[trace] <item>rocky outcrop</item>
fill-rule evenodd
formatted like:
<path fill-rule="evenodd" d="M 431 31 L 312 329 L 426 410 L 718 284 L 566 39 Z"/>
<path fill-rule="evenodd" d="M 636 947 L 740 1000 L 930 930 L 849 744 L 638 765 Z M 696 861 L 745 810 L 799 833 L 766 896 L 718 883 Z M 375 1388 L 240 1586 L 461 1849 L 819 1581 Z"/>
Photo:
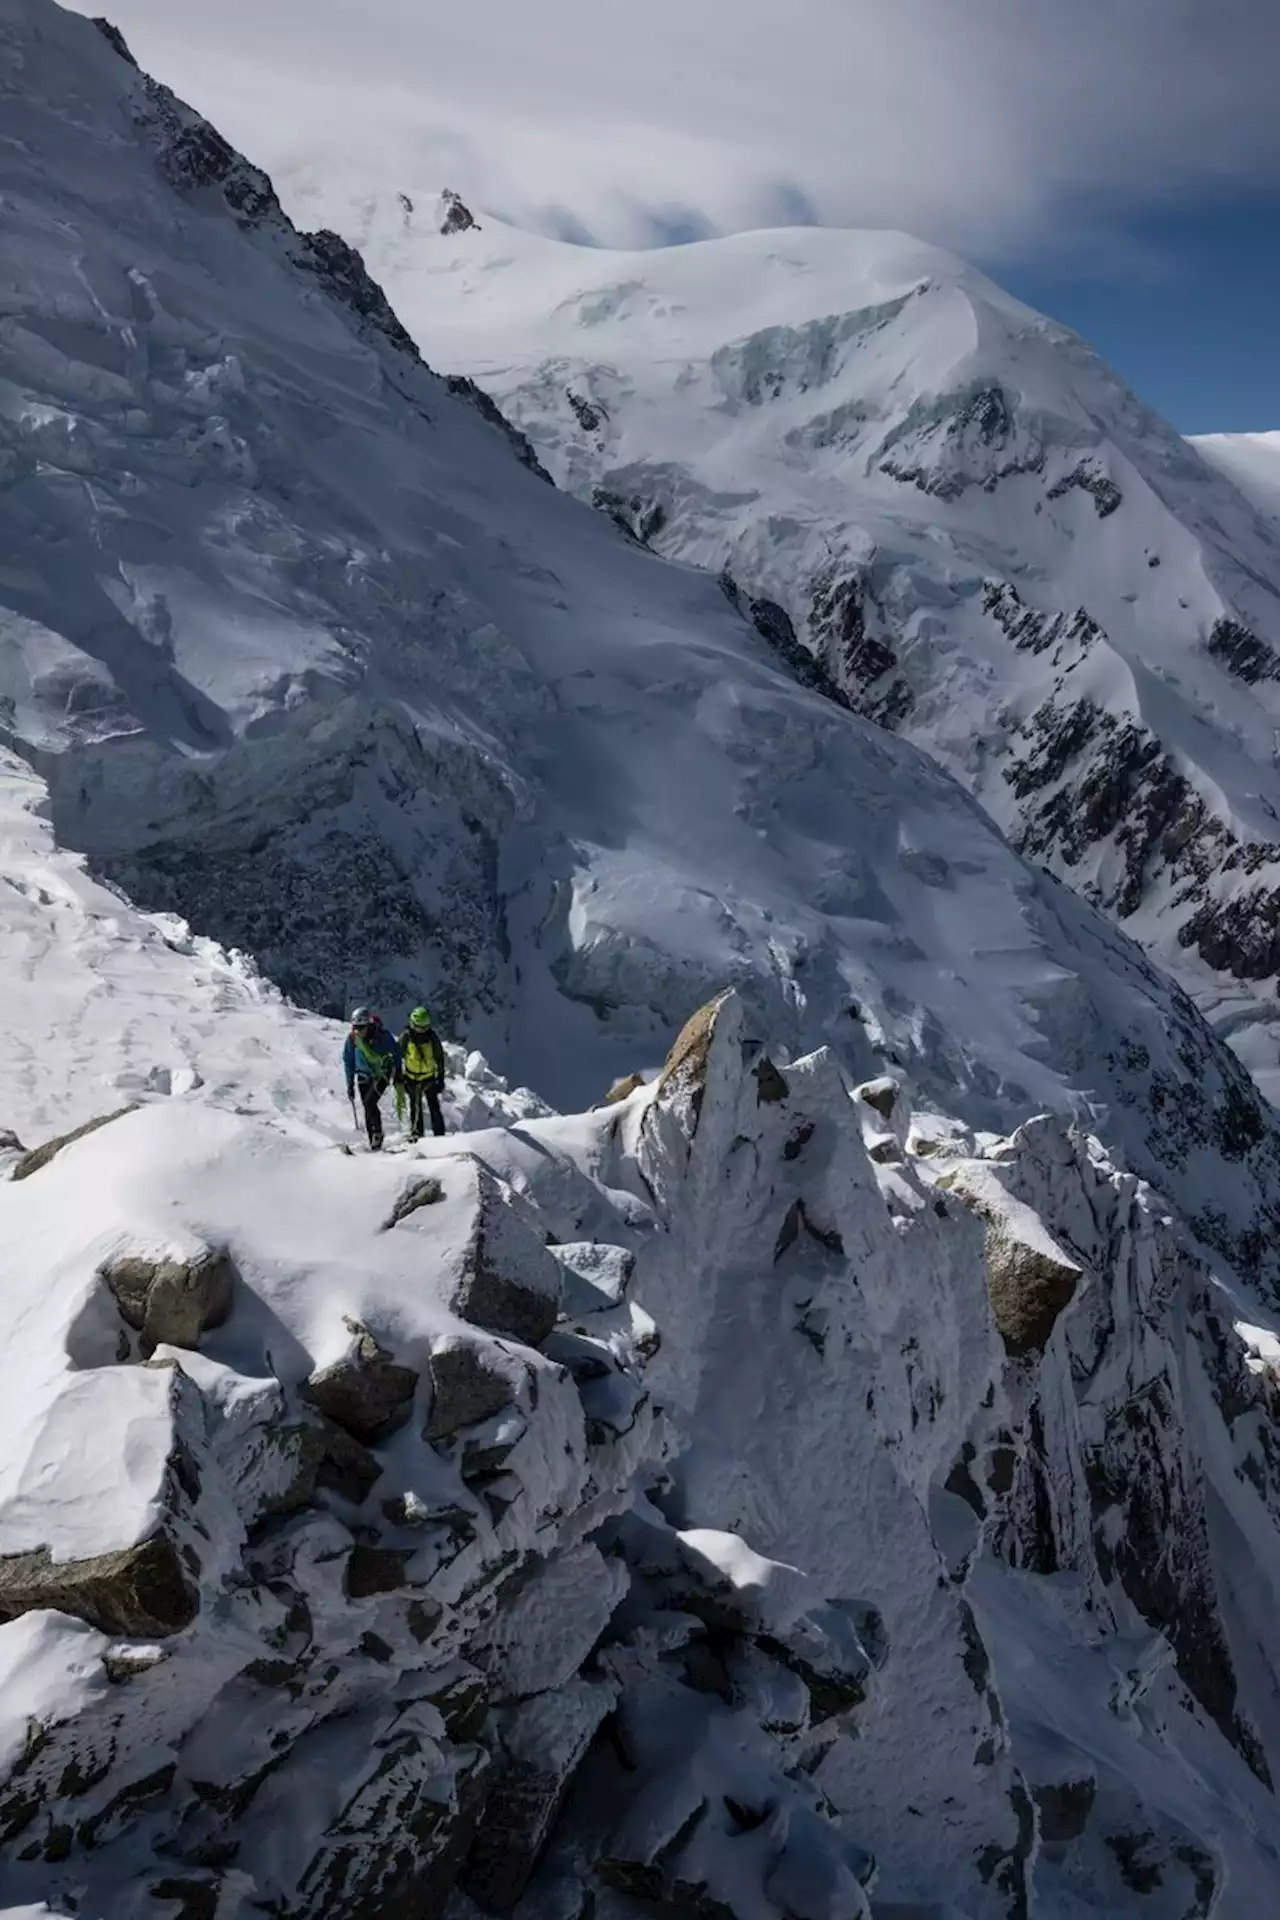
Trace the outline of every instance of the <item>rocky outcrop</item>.
<path fill-rule="evenodd" d="M 542 465 L 530 439 L 506 417 L 492 397 L 467 376 L 449 375 L 445 383 L 449 393 L 473 406 L 480 415 L 503 434 L 520 464 L 549 484 L 554 484 L 550 475 Z"/>
<path fill-rule="evenodd" d="M 1106 635 L 1082 606 L 1069 616 L 1061 611 L 1050 613 L 1026 605 L 1015 587 L 1007 581 L 987 580 L 983 590 L 983 608 L 997 623 L 1016 649 L 1036 655 L 1048 654 L 1054 668 L 1078 665 Z"/>
<path fill-rule="evenodd" d="M 726 570 L 720 574 L 720 585 L 729 601 L 748 620 L 799 683 L 821 693 L 838 705 L 848 708 L 854 705 L 839 683 L 826 668 L 821 657 L 799 640 L 795 627 L 785 609 L 772 600 L 744 594 L 730 573 Z"/>
<path fill-rule="evenodd" d="M 1043 1352 L 1063 1311 L 1070 1305 L 1083 1278 L 1082 1267 L 1049 1236 L 1037 1216 L 1005 1192 L 997 1173 L 988 1167 L 958 1167 L 940 1172 L 937 1184 L 975 1211 L 986 1225 L 985 1260 L 993 1316 L 1009 1355 L 1019 1358 Z"/>
<path fill-rule="evenodd" d="M 637 1073 L 631 1074 L 615 1079 L 610 1086 L 602 1104 L 606 1106 L 616 1105 L 630 1098 L 632 1094 L 640 1090 L 645 1084 L 643 1076 Z"/>
<path fill-rule="evenodd" d="M 351 1338 L 344 1356 L 311 1373 L 302 1390 L 303 1399 L 360 1443 L 369 1445 L 384 1438 L 409 1420 L 418 1379 L 417 1370 L 397 1363 L 366 1328 L 353 1320 L 346 1321 Z"/>
<path fill-rule="evenodd" d="M 397 349 L 416 362 L 422 360 L 417 346 L 394 312 L 382 289 L 369 273 L 359 252 L 333 231 L 322 230 L 300 236 L 301 245 L 294 257 L 297 265 L 305 271 L 316 275 L 331 294 L 382 335 Z"/>
<path fill-rule="evenodd" d="M 661 502 L 635 493 L 628 495 L 607 487 L 595 487 L 592 496 L 592 506 L 610 517 L 621 532 L 641 546 L 647 547 L 661 532 L 667 521 L 667 511 Z M 583 420 L 580 408 L 587 403 L 579 402 L 574 408 L 576 418 Z M 570 395 L 570 404 L 574 403 L 576 396 Z"/>
<path fill-rule="evenodd" d="M 138 64 L 130 49 L 122 32 L 114 23 L 103 17 L 95 17 L 93 22 L 115 50 L 128 64 L 136 69 Z"/>
<path fill-rule="evenodd" d="M 1234 676 L 1251 686 L 1280 679 L 1280 657 L 1274 648 L 1241 623 L 1220 617 L 1213 625 L 1206 644 L 1209 654 L 1224 665 Z"/>
<path fill-rule="evenodd" d="M 140 1332 L 140 1349 L 145 1359 L 162 1343 L 189 1349 L 198 1348 L 202 1334 L 223 1324 L 231 1312 L 236 1280 L 235 1266 L 226 1248 L 209 1248 L 187 1259 L 135 1255 L 115 1256 L 100 1269 L 100 1277 L 111 1293 L 127 1325 Z"/>
<path fill-rule="evenodd" d="M 83 1621 L 103 1633 L 136 1639 L 170 1636 L 190 1626 L 199 1609 L 199 1593 L 172 1538 L 159 1532 L 134 1546 L 81 1560 L 54 1561 L 47 1551 L 0 1556 L 0 1620 L 13 1620 L 37 1610 L 51 1610 Z"/>
<path fill-rule="evenodd" d="M 1122 490 L 1112 479 L 1088 462 L 1081 462 L 1060 480 L 1049 488 L 1046 497 L 1050 500 L 1059 500 L 1073 490 L 1081 490 L 1091 497 L 1099 519 L 1106 519 L 1119 508 L 1123 500 Z"/>
<path fill-rule="evenodd" d="M 100 1128 L 104 1127 L 136 1110 L 133 1106 L 127 1106 L 94 1118 L 69 1133 L 48 1141 L 15 1161 L 9 1177 L 15 1181 L 27 1179 L 38 1172 L 66 1147 Z M 9 1140 L 16 1140 L 16 1136 L 9 1135 Z"/>
<path fill-rule="evenodd" d="M 472 1164 L 476 1199 L 474 1223 L 449 1304 L 460 1317 L 489 1332 L 506 1334 L 530 1346 L 538 1346 L 553 1329 L 559 1312 L 563 1284 L 561 1270 L 513 1194 L 478 1160 Z"/>
<path fill-rule="evenodd" d="M 916 403 L 883 440 L 878 451 L 879 472 L 945 501 L 957 500 L 973 485 L 993 493 L 1001 482 L 1017 475 L 1041 473 L 1045 463 L 1045 449 L 1033 422 L 1025 421 L 999 385 L 978 384 L 967 390 Z"/>
<path fill-rule="evenodd" d="M 489 1345 L 454 1337 L 437 1342 L 432 1349 L 429 1364 L 431 1395 L 425 1437 L 433 1442 L 448 1439 L 464 1428 L 480 1424 L 509 1407 L 517 1396 L 511 1368 Z"/>
<path fill-rule="evenodd" d="M 910 686 L 899 670 L 899 658 L 883 632 L 888 623 L 876 604 L 869 584 L 858 575 L 832 567 L 820 574 L 809 590 L 807 630 L 811 644 L 833 685 L 843 690 L 857 712 L 891 729 L 905 718 L 914 702 Z"/>
<path fill-rule="evenodd" d="M 168 179 L 183 193 L 216 190 L 239 222 L 248 227 L 285 226 L 284 217 L 269 177 L 242 157 L 210 124 L 183 103 L 166 87 L 144 74 L 137 113 Z"/>
<path fill-rule="evenodd" d="M 480 225 L 457 192 L 451 189 L 445 189 L 441 196 L 439 224 L 440 233 L 446 237 L 469 231 L 480 231 Z"/>

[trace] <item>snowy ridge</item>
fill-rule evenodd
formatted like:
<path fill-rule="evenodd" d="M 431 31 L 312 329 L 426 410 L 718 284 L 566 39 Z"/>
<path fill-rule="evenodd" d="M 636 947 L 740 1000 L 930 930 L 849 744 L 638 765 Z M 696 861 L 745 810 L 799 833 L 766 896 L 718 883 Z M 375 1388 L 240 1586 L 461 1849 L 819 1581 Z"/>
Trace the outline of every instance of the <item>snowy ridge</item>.
<path fill-rule="evenodd" d="M 1260 441 L 1245 468 L 1207 442 L 1199 453 L 1142 405 L 1078 338 L 1015 301 L 958 259 L 899 235 L 804 230 L 751 234 L 642 254 L 608 254 L 517 233 L 486 217 L 472 230 L 439 234 L 428 208 L 407 216 L 386 191 L 349 204 L 343 182 L 313 183 L 312 203 L 359 239 L 410 329 L 437 363 L 471 372 L 523 426 L 557 480 L 605 509 L 651 548 L 724 574 L 785 657 L 808 656 L 843 698 L 936 754 L 1024 849 L 1109 910 L 1173 969 L 1255 1069 L 1272 1071 L 1280 1043 L 1273 1013 L 1280 869 L 1280 780 L 1274 754 L 1280 703 L 1280 543 L 1270 495 L 1254 491 L 1268 451 Z"/>
<path fill-rule="evenodd" d="M 220 1914 L 580 1913 L 632 1920 L 659 1905 L 832 1920 L 918 1903 L 934 1914 L 1258 1913 L 1276 1896 L 1274 1604 L 1280 1493 L 1270 1429 L 1277 1390 L 1146 1189 L 1050 1119 L 981 1143 L 883 1078 L 853 1095 L 827 1052 L 778 1067 L 751 1038 L 743 1004 L 729 997 L 690 1022 L 659 1083 L 593 1115 L 461 1136 L 407 1160 L 354 1158 L 198 1102 L 176 1130 L 158 1107 L 115 1120 L 0 1194 L 0 1231 L 27 1395 L 10 1402 L 0 1497 L 4 1897 L 103 1914 L 161 1914 L 176 1899 Z M 128 1431 L 127 1476 L 99 1488 L 92 1467 Z"/>
<path fill-rule="evenodd" d="M 1274 520 L 1280 518 L 1280 432 L 1270 432 L 1204 435 L 1194 437 L 1192 443 L 1207 462 L 1223 473 L 1267 516 Z"/>

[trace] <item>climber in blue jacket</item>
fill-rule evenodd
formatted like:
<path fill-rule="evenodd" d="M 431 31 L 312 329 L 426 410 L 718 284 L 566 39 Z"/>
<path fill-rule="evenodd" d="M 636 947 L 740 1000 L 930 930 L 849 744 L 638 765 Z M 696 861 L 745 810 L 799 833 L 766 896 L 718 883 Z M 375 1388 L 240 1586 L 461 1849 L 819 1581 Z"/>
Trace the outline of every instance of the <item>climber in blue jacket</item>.
<path fill-rule="evenodd" d="M 375 1012 L 362 1007 L 355 1010 L 343 1053 L 343 1062 L 348 1098 L 353 1103 L 358 1089 L 371 1151 L 380 1151 L 383 1145 L 383 1127 L 380 1105 L 381 1098 L 392 1084 L 400 1084 L 402 1064 L 399 1044 Z"/>

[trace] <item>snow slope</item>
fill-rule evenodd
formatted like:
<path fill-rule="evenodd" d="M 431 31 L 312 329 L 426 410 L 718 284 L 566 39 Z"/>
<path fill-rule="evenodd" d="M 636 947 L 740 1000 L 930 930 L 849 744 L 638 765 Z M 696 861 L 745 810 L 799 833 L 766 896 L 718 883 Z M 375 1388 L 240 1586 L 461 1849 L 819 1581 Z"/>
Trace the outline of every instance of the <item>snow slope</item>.
<path fill-rule="evenodd" d="M 1280 532 L 1232 467 L 1198 453 L 1141 404 L 1077 337 L 1015 301 L 961 261 L 898 234 L 801 230 L 739 235 L 675 249 L 617 255 L 545 240 L 482 218 L 477 227 L 442 234 L 438 207 L 327 180 L 319 163 L 298 187 L 365 250 L 410 330 L 437 364 L 473 374 L 525 430 L 557 480 L 611 512 L 653 549 L 727 575 L 781 651 L 812 661 L 837 695 L 935 754 L 1024 849 L 1116 915 L 1173 970 L 1271 1088 L 1280 1039 L 1274 1011 L 1280 902 Z"/>
<path fill-rule="evenodd" d="M 0 1908 L 101 1920 L 249 1920 L 249 1915 L 637 1920 L 656 1910 L 767 1920 L 1075 1920 L 1084 1913 L 1253 1920 L 1280 1893 L 1277 1400 L 1280 1123 L 1180 990 L 1099 913 L 1023 861 L 940 766 L 821 690 L 700 572 L 662 560 L 541 480 L 491 407 L 428 372 L 356 255 L 291 228 L 263 180 L 91 25 L 41 0 L 0 0 L 0 1129 L 0 1303 Z M 425 993 L 535 1085 L 585 1105 L 617 1068 L 659 1069 L 620 1102 L 565 1116 L 451 1048 L 447 1139 L 375 1158 L 353 1151 L 328 1005 L 377 992 L 390 1014 Z"/>
<path fill-rule="evenodd" d="M 1273 520 L 1280 518 L 1280 432 L 1196 435 L 1191 442 L 1207 462 L 1224 474 L 1265 514 Z"/>

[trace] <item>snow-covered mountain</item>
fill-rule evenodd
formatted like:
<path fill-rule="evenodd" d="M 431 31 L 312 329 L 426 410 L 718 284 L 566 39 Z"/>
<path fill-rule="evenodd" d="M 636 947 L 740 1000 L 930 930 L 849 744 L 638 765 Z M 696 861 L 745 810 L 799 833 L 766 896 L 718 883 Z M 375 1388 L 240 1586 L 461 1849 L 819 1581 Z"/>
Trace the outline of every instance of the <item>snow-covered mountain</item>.
<path fill-rule="evenodd" d="M 1085 1913 L 1254 1920 L 1280 1896 L 1280 1667 L 1271 1630 L 1280 1596 L 1280 1121 L 1183 992 L 1101 914 L 1022 860 L 941 766 L 830 695 L 770 616 L 645 548 L 554 487 L 484 394 L 433 375 L 350 246 L 291 226 L 266 179 L 131 62 L 120 38 L 41 0 L 0 0 L 0 1795 L 0 1911 L 95 1920 L 437 1920 L 644 1920 L 1077 1920 Z M 429 995 L 451 1031 L 446 1140 L 376 1158 L 352 1152 L 333 1006 L 377 995 L 391 1015 Z M 546 1103 L 587 1104 L 624 1067 L 639 1083 L 576 1117 Z"/>
<path fill-rule="evenodd" d="M 556 480 L 608 510 L 652 549 L 721 573 L 784 656 L 802 655 L 839 697 L 935 754 L 1028 854 L 1115 915 L 1178 976 L 1273 1092 L 1280 1083 L 1276 924 L 1280 903 L 1280 529 L 1255 485 L 1270 449 L 1196 451 L 1145 407 L 1076 336 L 1023 306 L 959 260 L 897 234 L 804 230 L 741 235 L 663 251 L 616 255 L 516 232 L 486 217 L 468 228 L 426 204 L 347 193 L 337 180 L 320 197 L 330 217 L 362 244 L 410 330 L 437 364 L 474 375 L 524 430 Z M 319 195 L 315 169 L 298 186 Z"/>
<path fill-rule="evenodd" d="M 1219 434 L 1196 436 L 1192 442 L 1205 460 L 1224 474 L 1271 520 L 1280 520 L 1280 431 L 1251 433 Z"/>

